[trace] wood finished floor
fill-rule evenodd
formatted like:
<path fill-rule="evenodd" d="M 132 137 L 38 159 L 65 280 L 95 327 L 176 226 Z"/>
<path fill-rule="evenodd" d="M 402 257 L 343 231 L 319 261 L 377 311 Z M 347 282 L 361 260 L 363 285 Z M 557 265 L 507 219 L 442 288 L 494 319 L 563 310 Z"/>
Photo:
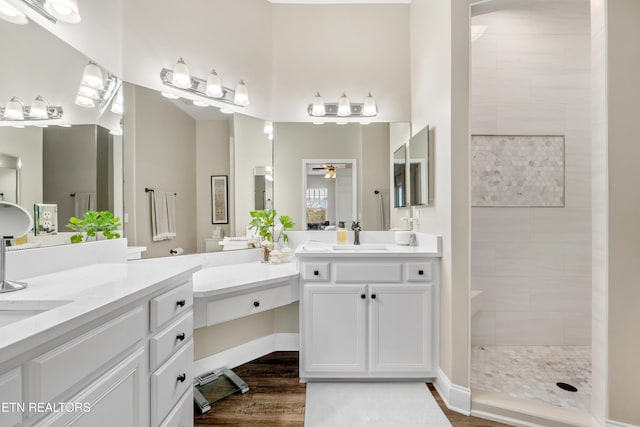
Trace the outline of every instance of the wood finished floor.
<path fill-rule="evenodd" d="M 212 410 L 206 414 L 195 415 L 195 427 L 214 426 L 241 427 L 288 427 L 293 426 L 300 427 L 304 425 L 306 385 L 299 382 L 298 369 L 298 352 L 275 352 L 233 369 L 249 386 L 249 392 L 244 395 L 234 395 L 213 406 Z M 464 415 L 448 410 L 433 386 L 429 383 L 428 387 L 453 427 L 507 427 L 507 425 Z"/>

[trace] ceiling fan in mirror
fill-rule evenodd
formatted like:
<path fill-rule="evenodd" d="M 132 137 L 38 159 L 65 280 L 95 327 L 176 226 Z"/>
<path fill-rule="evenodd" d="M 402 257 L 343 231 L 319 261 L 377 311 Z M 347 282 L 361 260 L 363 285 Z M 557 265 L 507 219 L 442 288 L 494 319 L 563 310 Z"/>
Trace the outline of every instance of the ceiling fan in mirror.
<path fill-rule="evenodd" d="M 336 177 L 336 168 L 343 168 L 346 166 L 343 164 L 323 164 L 320 166 L 312 167 L 312 170 L 325 170 L 326 172 L 324 176 L 327 179 L 335 179 Z"/>

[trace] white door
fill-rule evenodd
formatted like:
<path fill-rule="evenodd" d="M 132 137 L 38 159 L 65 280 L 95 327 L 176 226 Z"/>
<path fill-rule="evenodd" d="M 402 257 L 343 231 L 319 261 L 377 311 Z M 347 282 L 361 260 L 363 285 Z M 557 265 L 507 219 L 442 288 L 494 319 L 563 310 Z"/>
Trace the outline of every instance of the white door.
<path fill-rule="evenodd" d="M 351 221 L 358 219 L 354 216 L 353 207 L 353 181 L 351 173 L 352 169 L 348 169 L 337 169 L 335 186 L 336 190 L 336 222 L 341 221 L 345 221 L 345 225 L 349 230 Z"/>
<path fill-rule="evenodd" d="M 332 373 L 353 374 L 364 374 L 366 370 L 366 307 L 367 303 L 365 285 L 343 285 L 339 286 L 313 285 L 305 284 L 304 288 L 302 313 L 304 317 L 303 335 L 302 362 L 305 372 L 310 374 L 317 373 L 326 374 L 320 376 L 328 376 Z"/>
<path fill-rule="evenodd" d="M 369 294 L 368 299 L 370 306 L 370 369 L 373 374 L 430 374 L 433 370 L 433 351 L 432 328 L 431 324 L 433 285 L 400 285 L 369 285 Z"/>

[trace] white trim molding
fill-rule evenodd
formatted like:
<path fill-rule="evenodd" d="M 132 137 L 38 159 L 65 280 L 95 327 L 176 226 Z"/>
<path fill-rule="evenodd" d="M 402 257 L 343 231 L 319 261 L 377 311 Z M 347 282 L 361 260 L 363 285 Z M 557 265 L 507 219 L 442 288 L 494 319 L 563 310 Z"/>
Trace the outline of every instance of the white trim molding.
<path fill-rule="evenodd" d="M 194 361 L 194 376 L 198 376 L 223 367 L 234 368 L 240 365 L 251 361 L 268 354 L 277 351 L 299 351 L 299 333 L 275 333 L 254 340 L 209 356 L 198 360 Z"/>
<path fill-rule="evenodd" d="M 434 385 L 446 405 L 450 410 L 469 416 L 471 413 L 471 393 L 470 389 L 452 383 L 448 376 L 443 372 L 441 368 L 438 368 L 438 374 Z"/>
<path fill-rule="evenodd" d="M 625 423 L 611 420 L 606 420 L 606 422 L 605 426 L 608 427 L 638 427 L 640 426 Z"/>

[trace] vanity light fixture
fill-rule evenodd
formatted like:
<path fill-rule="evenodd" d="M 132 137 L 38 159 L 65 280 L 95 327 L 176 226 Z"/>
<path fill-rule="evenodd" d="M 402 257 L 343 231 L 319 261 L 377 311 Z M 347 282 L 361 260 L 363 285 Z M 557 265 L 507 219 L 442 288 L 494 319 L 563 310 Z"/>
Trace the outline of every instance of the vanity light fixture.
<path fill-rule="evenodd" d="M 178 99 L 181 98 L 177 95 L 167 92 L 161 92 L 161 95 L 166 98 L 169 99 Z"/>
<path fill-rule="evenodd" d="M 116 94 L 112 102 L 111 108 L 111 112 L 121 115 L 123 114 L 124 107 L 123 106 L 124 101 L 123 96 L 123 92 L 122 94 L 123 88 L 121 84 L 120 87 L 116 93 Z"/>
<path fill-rule="evenodd" d="M 273 141 L 273 133 L 271 133 L 267 135 L 267 137 L 269 141 Z"/>
<path fill-rule="evenodd" d="M 105 71 L 93 61 L 90 61 L 84 68 L 78 91 L 75 100 L 75 104 L 87 108 L 93 108 L 97 106 L 104 112 L 108 105 L 112 104 L 111 111 L 117 114 L 122 114 L 123 104 L 122 92 L 120 91 L 121 85 L 121 81 L 113 75 Z"/>
<path fill-rule="evenodd" d="M 319 93 L 313 98 L 312 103 L 308 105 L 307 111 L 309 116 L 316 117 L 373 117 L 378 114 L 378 110 L 376 102 L 370 92 L 363 103 L 352 103 L 344 92 L 337 103 L 325 103 Z M 317 124 L 318 122 L 313 122 Z"/>
<path fill-rule="evenodd" d="M 58 126 L 63 127 L 67 127 L 65 128 L 71 127 L 71 124 L 65 123 L 61 124 L 58 124 Z"/>
<path fill-rule="evenodd" d="M 62 117 L 63 111 L 62 107 L 58 106 L 50 106 L 48 101 L 43 96 L 37 96 L 32 103 L 31 106 L 26 106 L 15 96 L 9 100 L 4 108 L 0 108 L 0 121 L 35 121 L 59 119 Z"/>
<path fill-rule="evenodd" d="M 100 95 L 98 90 L 96 89 L 81 85 L 78 91 L 78 95 L 80 95 L 87 98 L 94 99 L 99 99 Z"/>
<path fill-rule="evenodd" d="M 81 22 L 77 0 L 44 0 L 44 10 L 57 19 L 62 22 L 75 24 Z"/>
<path fill-rule="evenodd" d="M 90 61 L 85 67 L 83 73 L 81 83 L 83 85 L 93 89 L 100 90 L 104 89 L 104 80 L 101 68 L 94 62 Z"/>
<path fill-rule="evenodd" d="M 0 0 L 0 19 L 4 20 L 11 23 L 23 25 L 28 23 L 27 17 L 13 6 L 4 0 Z"/>
<path fill-rule="evenodd" d="M 263 132 L 266 134 L 272 134 L 273 132 L 273 125 L 272 121 L 265 120 L 264 125 Z"/>
<path fill-rule="evenodd" d="M 93 108 L 96 106 L 95 101 L 94 99 L 86 97 L 80 94 L 77 94 L 74 103 L 79 106 L 89 108 Z"/>
<path fill-rule="evenodd" d="M 193 105 L 197 106 L 198 107 L 205 107 L 209 106 L 209 104 L 205 102 L 196 100 L 194 102 L 193 100 Z"/>
<path fill-rule="evenodd" d="M 211 71 L 206 80 L 198 77 L 192 76 L 189 72 L 187 65 L 181 57 L 176 64 L 173 70 L 165 68 L 161 69 L 160 76 L 161 80 L 164 85 L 191 93 L 211 100 L 244 107 L 249 104 L 249 96 L 247 87 L 242 79 L 236 86 L 235 90 L 222 85 L 220 78 L 214 69 Z"/>
<path fill-rule="evenodd" d="M 233 114 L 234 112 L 235 111 L 225 108 L 221 108 L 220 111 L 221 113 L 226 114 Z"/>
<path fill-rule="evenodd" d="M 123 135 L 122 120 L 122 118 L 115 129 L 111 129 L 109 133 L 112 135 L 120 136 Z"/>

